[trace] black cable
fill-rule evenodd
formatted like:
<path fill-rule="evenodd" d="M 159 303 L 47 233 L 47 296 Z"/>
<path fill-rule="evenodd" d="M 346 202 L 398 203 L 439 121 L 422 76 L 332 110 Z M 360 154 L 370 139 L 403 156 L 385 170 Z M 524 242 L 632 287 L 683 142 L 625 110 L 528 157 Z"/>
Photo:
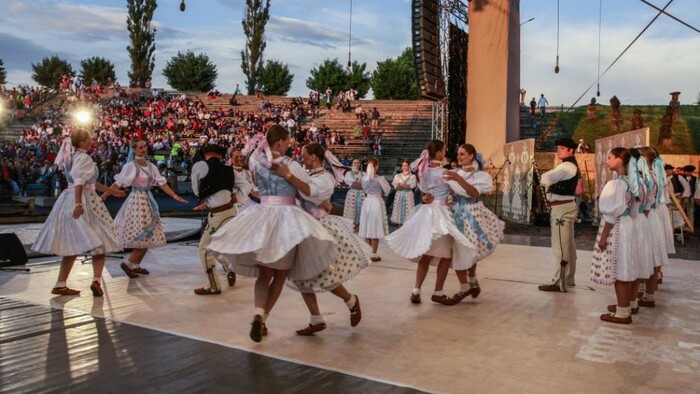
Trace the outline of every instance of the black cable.
<path fill-rule="evenodd" d="M 601 41 L 602 19 L 602 0 L 600 0 L 599 5 L 599 30 L 598 63 L 598 69 L 597 74 L 598 72 L 597 87 L 597 92 L 596 94 L 599 98 L 600 94 L 600 73 L 601 51 Z"/>
<path fill-rule="evenodd" d="M 639 0 L 651 7 L 657 10 L 662 11 L 662 13 L 676 21 L 693 30 L 699 33 L 700 33 L 700 30 L 679 19 L 676 17 L 662 10 L 661 10 L 656 6 L 652 4 L 645 0 Z"/>
<path fill-rule="evenodd" d="M 668 2 L 646 26 L 622 52 L 606 69 L 599 77 L 599 78 L 606 74 L 612 67 L 629 49 L 643 34 L 658 18 L 664 11 L 674 0 L 669 0 Z M 595 82 L 589 86 L 583 93 L 569 108 L 569 110 L 573 109 L 576 104 L 581 100 L 596 83 Z"/>
<path fill-rule="evenodd" d="M 559 46 L 560 38 L 559 40 L 560 24 L 560 12 L 559 8 L 560 4 L 559 0 L 557 0 L 557 28 L 556 49 L 556 58 L 555 69 L 555 73 L 559 73 Z"/>

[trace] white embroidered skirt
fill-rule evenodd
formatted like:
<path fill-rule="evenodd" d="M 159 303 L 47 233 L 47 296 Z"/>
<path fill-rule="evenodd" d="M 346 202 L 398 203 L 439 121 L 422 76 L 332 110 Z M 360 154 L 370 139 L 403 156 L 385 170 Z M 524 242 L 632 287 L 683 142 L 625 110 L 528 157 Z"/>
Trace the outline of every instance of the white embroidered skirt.
<path fill-rule="evenodd" d="M 217 260 L 228 263 L 233 271 L 242 275 L 254 277 L 258 275 L 258 265 L 265 266 L 276 269 L 290 269 L 289 280 L 304 280 L 314 278 L 329 266 L 336 258 L 338 247 L 334 237 L 313 217 L 294 205 L 266 205 L 256 204 L 249 207 L 225 224 L 212 236 L 212 240 L 207 249 Z"/>

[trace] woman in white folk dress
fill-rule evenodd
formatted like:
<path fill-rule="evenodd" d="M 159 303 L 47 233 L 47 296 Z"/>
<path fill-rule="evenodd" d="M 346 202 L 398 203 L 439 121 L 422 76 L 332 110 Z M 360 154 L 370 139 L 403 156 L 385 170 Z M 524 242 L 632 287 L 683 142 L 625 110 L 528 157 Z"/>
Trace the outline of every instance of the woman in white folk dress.
<path fill-rule="evenodd" d="M 663 186 L 661 188 L 657 185 L 663 185 L 664 176 L 663 164 L 659 159 L 658 154 L 652 147 L 643 147 L 638 149 L 640 154 L 645 161 L 645 166 L 644 170 L 650 178 L 649 196 L 646 207 L 653 237 L 649 242 L 652 246 L 653 267 L 653 271 L 646 281 L 643 294 L 638 301 L 640 307 L 656 307 L 655 293 L 658 288 L 658 281 L 661 275 L 661 268 L 669 264 L 666 237 L 667 228 L 661 217 L 662 211 L 658 210 L 659 205 L 665 205 Z"/>
<path fill-rule="evenodd" d="M 99 175 L 97 166 L 87 153 L 92 144 L 91 134 L 83 129 L 75 129 L 64 141 L 56 158 L 56 162 L 67 178 L 68 188 L 61 193 L 31 248 L 37 252 L 62 256 L 57 282 L 51 292 L 57 295 L 78 295 L 80 291 L 68 287 L 66 282 L 77 256 L 89 252 L 92 256 L 93 276 L 90 288 L 94 297 L 100 297 L 104 294 L 101 283 L 106 253 L 118 252 L 122 250 L 113 221 L 97 191 L 118 197 L 124 197 L 124 192 L 112 190 L 96 181 Z"/>
<path fill-rule="evenodd" d="M 614 285 L 617 301 L 616 305 L 609 306 L 607 310 L 614 309 L 614 312 L 604 313 L 599 318 L 604 321 L 621 324 L 628 324 L 632 323 L 630 305 L 632 297 L 631 290 L 631 283 L 636 279 L 637 239 L 633 221 L 630 215 L 630 208 L 633 198 L 627 173 L 634 170 L 628 167 L 631 155 L 627 149 L 619 147 L 612 149 L 608 155 L 607 165 L 610 170 L 616 172 L 617 177 L 607 182 L 602 191 L 599 200 L 599 208 L 603 218 L 597 236 L 593 253 L 591 269 L 591 281 L 597 284 L 606 285 Z"/>
<path fill-rule="evenodd" d="M 280 295 L 286 279 L 305 280 L 313 278 L 325 270 L 336 258 L 337 245 L 334 237 L 313 217 L 295 205 L 296 188 L 291 183 L 297 178 L 309 183 L 310 177 L 299 164 L 283 154 L 288 150 L 291 139 L 287 130 L 277 124 L 268 129 L 265 139 L 251 157 L 251 169 L 261 197 L 261 203 L 252 205 L 220 228 L 214 235 L 207 250 L 218 259 L 229 263 L 232 270 L 238 274 L 251 277 L 257 277 L 254 288 L 254 315 L 249 337 L 259 343 L 267 332 L 266 319 Z M 289 170 L 283 178 L 272 170 L 282 165 L 287 166 Z"/>
<path fill-rule="evenodd" d="M 317 143 L 312 143 L 302 148 L 301 157 L 305 168 L 310 171 L 310 179 L 308 183 L 298 178 L 291 178 L 291 183 L 301 193 L 303 209 L 319 220 L 325 229 L 334 236 L 339 247 L 335 261 L 319 275 L 309 280 L 287 280 L 287 286 L 300 292 L 311 314 L 309 326 L 295 332 L 299 335 L 307 336 L 326 328 L 326 324 L 320 311 L 315 293 L 328 291 L 343 300 L 350 312 L 350 323 L 352 327 L 358 325 L 362 316 L 358 297 L 347 290 L 343 284 L 368 266 L 370 260 L 369 249 L 360 237 L 353 232 L 352 223 L 346 218 L 329 214 L 331 197 L 337 184 L 343 178 L 340 169 L 342 165 L 334 155 Z M 284 178 L 289 170 L 288 166 L 280 165 L 275 171 Z M 324 161 L 328 162 L 334 170 L 335 178 L 323 168 Z"/>
<path fill-rule="evenodd" d="M 477 248 L 477 253 L 472 261 L 453 261 L 453 267 L 460 284 L 460 290 L 452 298 L 456 304 L 469 295 L 473 298 L 478 297 L 481 291 L 476 275 L 477 263 L 491 254 L 503 238 L 505 223 L 479 201 L 479 196 L 491 190 L 493 183 L 491 176 L 483 170 L 483 160 L 472 144 L 464 144 L 458 148 L 457 160 L 460 168 L 455 171 L 446 172 L 445 178 L 449 183 L 456 182 L 458 186 L 453 186 L 454 198 L 452 206 L 457 227 Z"/>
<path fill-rule="evenodd" d="M 410 170 L 410 163 L 407 161 L 403 161 L 401 165 L 401 173 L 395 175 L 392 184 L 396 191 L 393 202 L 391 221 L 399 226 L 399 227 L 404 224 L 412 212 L 415 206 L 414 197 L 414 190 L 417 186 L 417 178 Z"/>
<path fill-rule="evenodd" d="M 387 243 L 394 252 L 405 258 L 418 263 L 414 288 L 411 294 L 410 301 L 415 304 L 421 303 L 420 291 L 430 265 L 434 260 L 438 260 L 436 284 L 431 301 L 446 305 L 454 305 L 455 301 L 444 293 L 443 287 L 452 261 L 473 261 L 477 253 L 477 248 L 456 226 L 454 215 L 448 204 L 448 197 L 452 189 L 443 177 L 446 170 L 441 166 L 445 155 L 445 145 L 441 140 L 431 140 L 419 158 L 411 164 L 418 172 L 420 189 L 424 194 L 423 204 L 418 205 L 406 223 L 386 238 Z"/>
<path fill-rule="evenodd" d="M 345 173 L 344 179 L 344 183 L 350 187 L 346 195 L 344 206 L 343 216 L 352 221 L 354 225 L 354 231 L 357 232 L 359 228 L 360 219 L 362 208 L 366 195 L 362 186 L 362 182 L 366 176 L 365 172 L 361 171 L 361 164 L 359 159 L 353 160 L 351 169 Z"/>
<path fill-rule="evenodd" d="M 368 159 L 366 178 L 361 183 L 366 194 L 366 198 L 363 204 L 360 219 L 360 223 L 358 235 L 366 240 L 372 249 L 371 261 L 375 262 L 382 261 L 377 253 L 380 240 L 389 234 L 386 206 L 383 197 L 388 194 L 390 190 L 390 186 L 384 177 L 376 174 L 379 167 L 378 159 L 373 158 Z"/>
<path fill-rule="evenodd" d="M 117 214 L 115 222 L 123 248 L 133 249 L 126 260 L 119 265 L 129 278 L 136 278 L 140 275 L 149 275 L 149 271 L 141 266 L 142 261 L 149 248 L 159 247 L 165 245 L 166 241 L 158 206 L 151 192 L 152 187 L 158 187 L 177 202 L 184 203 L 189 202 L 175 193 L 169 186 L 166 179 L 160 173 L 156 166 L 145 159 L 148 150 L 146 141 L 135 137 L 129 144 L 134 154 L 134 159 L 126 164 L 115 178 L 115 182 L 109 187 L 114 190 L 131 187 L 131 192 Z"/>
<path fill-rule="evenodd" d="M 637 259 L 633 262 L 636 280 L 631 285 L 631 290 L 632 298 L 630 302 L 630 314 L 638 314 L 639 308 L 636 295 L 640 287 L 653 272 L 653 266 L 652 243 L 653 237 L 650 219 L 648 217 L 649 212 L 647 206 L 647 202 L 649 198 L 649 190 L 651 180 L 648 171 L 643 171 L 647 165 L 644 158 L 641 157 L 637 149 L 629 149 L 630 155 L 629 170 L 627 176 L 633 198 L 630 208 L 630 216 L 634 224 L 635 228 L 637 251 Z M 615 312 L 615 305 L 609 305 L 609 312 Z"/>

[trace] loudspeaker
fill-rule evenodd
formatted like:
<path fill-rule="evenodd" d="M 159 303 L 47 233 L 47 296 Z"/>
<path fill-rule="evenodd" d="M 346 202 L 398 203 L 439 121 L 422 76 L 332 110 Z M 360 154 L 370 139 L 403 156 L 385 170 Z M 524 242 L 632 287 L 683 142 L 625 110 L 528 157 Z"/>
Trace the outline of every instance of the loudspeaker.
<path fill-rule="evenodd" d="M 23 265 L 27 263 L 28 259 L 23 245 L 15 233 L 5 233 L 0 235 L 0 245 L 3 245 L 0 249 L 0 265 Z"/>
<path fill-rule="evenodd" d="M 421 97 L 433 100 L 439 100 L 445 97 L 445 86 L 441 64 L 439 24 L 440 0 L 412 0 L 412 37 L 415 67 Z"/>

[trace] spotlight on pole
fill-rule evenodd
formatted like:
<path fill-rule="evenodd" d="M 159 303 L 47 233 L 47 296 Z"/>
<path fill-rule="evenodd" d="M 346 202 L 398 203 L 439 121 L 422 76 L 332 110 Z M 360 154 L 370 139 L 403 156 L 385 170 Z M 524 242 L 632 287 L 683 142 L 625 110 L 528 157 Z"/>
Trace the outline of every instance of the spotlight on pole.
<path fill-rule="evenodd" d="M 181 0 L 180 6 L 179 7 L 181 12 L 184 12 L 186 8 L 185 0 Z"/>

